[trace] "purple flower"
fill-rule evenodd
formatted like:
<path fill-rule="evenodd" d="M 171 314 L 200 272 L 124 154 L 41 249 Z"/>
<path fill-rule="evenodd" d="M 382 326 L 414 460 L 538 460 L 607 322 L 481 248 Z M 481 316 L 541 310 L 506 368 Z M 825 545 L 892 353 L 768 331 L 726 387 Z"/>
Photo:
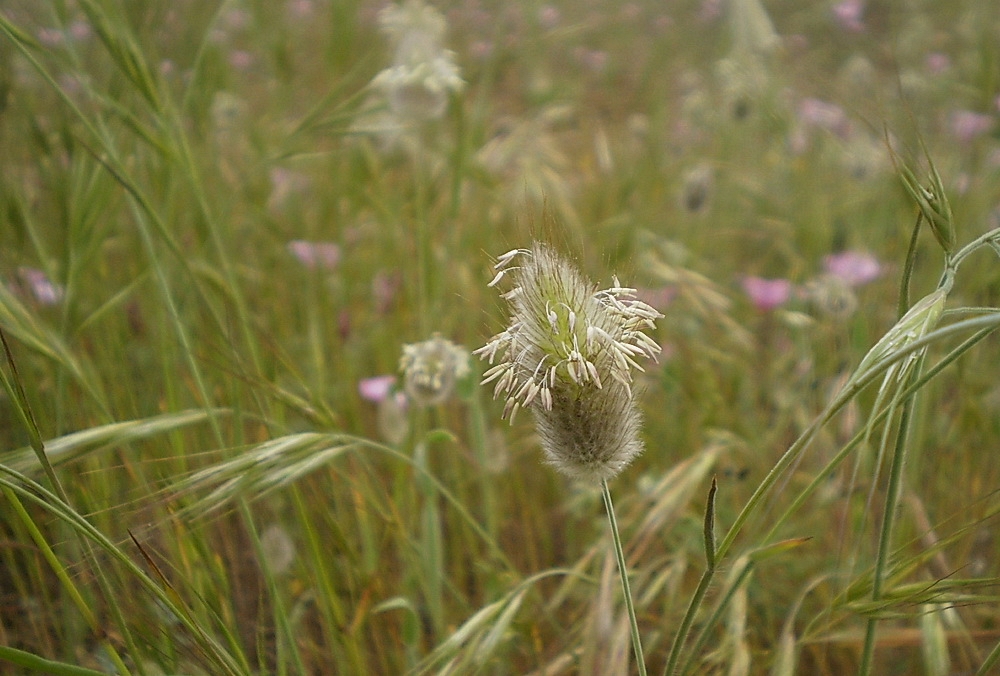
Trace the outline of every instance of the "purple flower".
<path fill-rule="evenodd" d="M 65 41 L 65 35 L 60 29 L 54 28 L 42 28 L 37 33 L 37 38 L 40 43 L 47 47 L 56 47 L 62 45 Z"/>
<path fill-rule="evenodd" d="M 358 390 L 360 395 L 366 400 L 377 403 L 381 402 L 388 398 L 391 393 L 396 381 L 396 377 L 392 375 L 381 375 L 360 380 L 358 384 Z"/>
<path fill-rule="evenodd" d="M 792 285 L 788 279 L 770 279 L 753 276 L 747 276 L 742 279 L 742 287 L 754 306 L 760 311 L 770 311 L 782 305 L 788 301 L 791 295 Z"/>
<path fill-rule="evenodd" d="M 35 268 L 27 267 L 22 267 L 18 269 L 18 275 L 22 283 L 29 288 L 37 302 L 43 305 L 55 305 L 64 297 L 64 290 L 61 286 L 50 281 L 43 271 Z"/>
<path fill-rule="evenodd" d="M 337 244 L 330 242 L 311 242 L 303 240 L 292 240 L 287 245 L 288 251 L 294 256 L 306 267 L 310 269 L 321 268 L 327 270 L 334 270 L 339 263 L 341 255 L 340 248 Z"/>
<path fill-rule="evenodd" d="M 950 126 L 952 134 L 961 142 L 969 142 L 992 129 L 995 120 L 993 116 L 966 110 L 959 110 L 952 113 L 950 119 Z"/>
<path fill-rule="evenodd" d="M 862 286 L 878 278 L 881 274 L 882 268 L 878 260 L 873 256 L 867 253 L 854 251 L 845 251 L 840 253 L 826 256 L 823 262 L 826 272 L 852 287 Z"/>
<path fill-rule="evenodd" d="M 865 28 L 862 18 L 864 11 L 864 0 L 844 0 L 833 7 L 834 18 L 841 27 L 850 32 L 862 32 Z"/>
<path fill-rule="evenodd" d="M 545 28 L 550 30 L 554 28 L 559 24 L 561 17 L 559 9 L 551 5 L 544 5 L 538 12 L 539 23 Z"/>
<path fill-rule="evenodd" d="M 931 52 L 925 58 L 925 67 L 931 74 L 938 75 L 942 74 L 949 70 L 951 66 L 951 60 L 949 56 L 941 52 Z"/>
<path fill-rule="evenodd" d="M 90 24 L 82 20 L 77 20 L 72 23 L 69 28 L 69 33 L 75 40 L 82 41 L 89 39 L 92 35 L 93 31 Z"/>
<path fill-rule="evenodd" d="M 255 61 L 253 54 L 245 50 L 233 50 L 229 55 L 229 62 L 232 67 L 238 70 L 246 70 L 253 66 Z"/>
<path fill-rule="evenodd" d="M 293 19 L 306 19 L 312 16 L 314 10 L 314 6 L 312 0 L 290 0 L 287 3 L 287 11 Z"/>
<path fill-rule="evenodd" d="M 698 19 L 706 23 L 712 22 L 721 17 L 723 9 L 722 4 L 722 0 L 702 0 L 698 14 Z"/>
<path fill-rule="evenodd" d="M 799 118 L 806 124 L 824 129 L 845 138 L 849 131 L 849 121 L 844 111 L 840 106 L 815 98 L 805 98 L 800 102 L 798 110 Z"/>

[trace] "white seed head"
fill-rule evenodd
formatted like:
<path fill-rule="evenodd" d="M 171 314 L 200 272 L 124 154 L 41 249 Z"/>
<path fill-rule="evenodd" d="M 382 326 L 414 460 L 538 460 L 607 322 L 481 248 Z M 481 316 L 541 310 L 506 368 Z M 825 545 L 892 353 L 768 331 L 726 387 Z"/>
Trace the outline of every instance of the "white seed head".
<path fill-rule="evenodd" d="M 385 94 L 391 111 L 400 121 L 423 121 L 441 117 L 446 110 L 449 93 L 462 91 L 464 84 L 453 53 L 442 46 L 447 25 L 444 16 L 433 7 L 419 0 L 408 0 L 401 5 L 390 5 L 380 12 L 379 24 L 394 47 L 393 65 L 378 74 L 371 83 Z"/>
<path fill-rule="evenodd" d="M 469 373 L 468 354 L 466 350 L 436 334 L 429 340 L 418 343 L 404 345 L 399 367 L 404 376 L 404 390 L 411 400 L 420 405 L 432 405 L 441 403 L 447 399 L 453 391 L 456 383 Z M 491 378 L 502 377 L 498 386 L 498 391 L 509 377 L 500 364 L 489 371 Z"/>
<path fill-rule="evenodd" d="M 614 279 L 612 288 L 600 291 L 568 262 L 547 246 L 537 242 L 530 250 L 516 249 L 502 255 L 495 266 L 499 273 L 490 286 L 509 276 L 518 292 L 502 294 L 511 309 L 510 326 L 473 353 L 494 365 L 484 373 L 483 383 L 495 381 L 494 397 L 505 396 L 504 418 L 512 418 L 521 407 L 532 410 L 547 460 L 563 473 L 579 479 L 597 481 L 613 477 L 643 450 L 639 434 L 642 420 L 632 394 L 632 369 L 642 370 L 636 358 L 655 358 L 661 349 L 643 330 L 655 328 L 654 320 L 663 315 L 635 298 L 636 291 Z M 519 266 L 510 264 L 519 257 Z"/>

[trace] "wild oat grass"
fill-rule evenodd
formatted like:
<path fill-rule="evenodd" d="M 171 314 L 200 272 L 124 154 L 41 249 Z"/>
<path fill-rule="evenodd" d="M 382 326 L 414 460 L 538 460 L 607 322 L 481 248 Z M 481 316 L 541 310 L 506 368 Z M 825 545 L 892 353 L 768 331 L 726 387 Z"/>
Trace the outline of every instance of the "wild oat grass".
<path fill-rule="evenodd" d="M 0 9 L 0 552 L 0 672 L 63 674 L 622 674 L 642 670 L 670 674 L 991 674 L 1000 662 L 996 525 L 1000 466 L 991 460 L 1000 432 L 998 362 L 1000 151 L 1000 20 L 994 2 L 568 2 L 219 1 L 9 0 Z M 490 366 L 467 358 L 509 318 L 490 281 L 493 254 L 541 240 L 549 247 L 508 259 L 503 287 L 533 260 L 566 257 L 579 279 L 628 281 L 535 308 L 566 349 L 536 368 L 495 371 L 505 403 L 477 385 Z M 614 512 L 606 484 L 565 477 L 544 467 L 553 432 L 514 410 L 556 400 L 561 385 L 629 393 L 627 457 L 597 473 L 615 484 Z M 603 308 L 642 309 L 643 338 L 590 316 L 593 301 Z M 493 365 L 543 360 L 510 340 Z"/>

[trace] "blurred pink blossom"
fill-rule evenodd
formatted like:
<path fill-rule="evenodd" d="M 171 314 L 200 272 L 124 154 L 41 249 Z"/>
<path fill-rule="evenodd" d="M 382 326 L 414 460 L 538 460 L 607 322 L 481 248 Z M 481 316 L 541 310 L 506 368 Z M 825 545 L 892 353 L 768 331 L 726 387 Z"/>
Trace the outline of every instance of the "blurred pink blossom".
<path fill-rule="evenodd" d="M 221 17 L 221 22 L 227 30 L 234 31 L 240 31 L 249 27 L 253 22 L 253 16 L 246 10 L 239 8 L 234 8 L 223 13 Z"/>
<path fill-rule="evenodd" d="M 287 10 L 293 19 L 304 19 L 309 17 L 313 14 L 314 6 L 312 0 L 290 0 L 287 3 Z"/>
<path fill-rule="evenodd" d="M 233 50 L 229 55 L 228 59 L 231 66 L 239 70 L 246 70 L 253 66 L 255 59 L 251 53 L 245 50 Z"/>
<path fill-rule="evenodd" d="M 340 247 L 336 244 L 331 242 L 311 242 L 303 240 L 293 240 L 287 243 L 287 250 L 306 267 L 310 269 L 321 268 L 327 270 L 334 270 L 339 263 L 341 255 Z"/>
<path fill-rule="evenodd" d="M 574 49 L 573 54 L 578 62 L 593 73 L 600 73 L 606 70 L 609 62 L 609 54 L 605 51 L 588 49 L 581 46 Z"/>
<path fill-rule="evenodd" d="M 826 272 L 852 287 L 864 285 L 878 278 L 882 272 L 882 268 L 878 260 L 870 254 L 856 251 L 846 251 L 826 256 L 823 262 Z"/>
<path fill-rule="evenodd" d="M 561 15 L 559 9 L 551 5 L 545 5 L 538 10 L 538 19 L 543 28 L 552 29 L 556 27 L 560 21 Z"/>
<path fill-rule="evenodd" d="M 289 197 L 306 192 L 310 184 L 308 176 L 299 172 L 282 167 L 274 167 L 269 172 L 269 176 L 272 187 L 272 191 L 268 198 L 267 205 L 270 211 L 278 211 L 285 205 Z"/>
<path fill-rule="evenodd" d="M 642 8 L 637 2 L 628 2 L 621 8 L 622 17 L 629 22 L 633 22 L 640 18 L 642 14 Z"/>
<path fill-rule="evenodd" d="M 87 21 L 81 20 L 75 20 L 69 27 L 69 33 L 75 41 L 84 41 L 90 38 L 93 33 L 91 26 Z"/>
<path fill-rule="evenodd" d="M 359 394 L 366 400 L 377 403 L 383 401 L 388 398 L 392 391 L 397 378 L 393 375 L 382 375 L 363 379 L 359 381 L 358 386 Z"/>
<path fill-rule="evenodd" d="M 742 278 L 742 287 L 754 306 L 761 311 L 770 311 L 782 305 L 788 301 L 791 295 L 792 285 L 788 279 L 771 279 L 752 276 Z"/>
<path fill-rule="evenodd" d="M 30 267 L 20 267 L 17 272 L 22 283 L 26 285 L 30 290 L 36 301 L 43 305 L 55 305 L 64 297 L 64 288 L 50 281 L 44 272 L 38 269 Z"/>
<path fill-rule="evenodd" d="M 396 271 L 391 272 L 383 271 L 378 271 L 372 279 L 372 296 L 375 302 L 375 310 L 378 314 L 383 315 L 390 311 L 397 298 L 402 282 L 400 273 Z"/>
<path fill-rule="evenodd" d="M 991 130 L 995 122 L 994 116 L 967 110 L 952 111 L 950 118 L 950 129 L 955 138 L 962 142 L 969 142 Z"/>
<path fill-rule="evenodd" d="M 799 103 L 798 112 L 799 118 L 805 123 L 831 132 L 843 138 L 849 135 L 850 124 L 845 112 L 840 106 L 815 98 L 805 98 Z"/>
<path fill-rule="evenodd" d="M 940 52 L 931 52 L 925 58 L 925 66 L 930 73 L 936 75 L 942 74 L 951 68 L 951 60 L 948 55 Z"/>
<path fill-rule="evenodd" d="M 706 23 L 714 21 L 722 16 L 722 0 L 702 0 L 698 13 L 698 19 Z"/>
<path fill-rule="evenodd" d="M 469 54 L 476 59 L 485 59 L 493 54 L 494 50 L 494 46 L 492 42 L 483 40 L 477 40 L 469 46 Z"/>
<path fill-rule="evenodd" d="M 36 37 L 41 44 L 47 47 L 54 47 L 62 45 L 65 40 L 65 35 L 60 29 L 54 28 L 42 28 L 37 31 Z"/>
<path fill-rule="evenodd" d="M 841 27 L 850 32 L 862 32 L 865 28 L 862 18 L 864 11 L 864 0 L 844 0 L 833 7 L 833 14 L 836 21 Z"/>

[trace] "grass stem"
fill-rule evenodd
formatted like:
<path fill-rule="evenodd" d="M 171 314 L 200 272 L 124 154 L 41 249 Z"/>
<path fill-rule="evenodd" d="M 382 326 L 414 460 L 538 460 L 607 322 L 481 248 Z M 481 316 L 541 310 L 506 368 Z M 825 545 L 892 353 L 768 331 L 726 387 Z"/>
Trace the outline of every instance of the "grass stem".
<path fill-rule="evenodd" d="M 625 557 L 609 487 L 607 481 L 602 480 L 602 492 L 613 540 L 621 581 L 624 598 L 629 617 L 633 648 L 637 663 L 640 676 L 646 676 L 646 670 L 637 619 L 629 583 Z"/>

